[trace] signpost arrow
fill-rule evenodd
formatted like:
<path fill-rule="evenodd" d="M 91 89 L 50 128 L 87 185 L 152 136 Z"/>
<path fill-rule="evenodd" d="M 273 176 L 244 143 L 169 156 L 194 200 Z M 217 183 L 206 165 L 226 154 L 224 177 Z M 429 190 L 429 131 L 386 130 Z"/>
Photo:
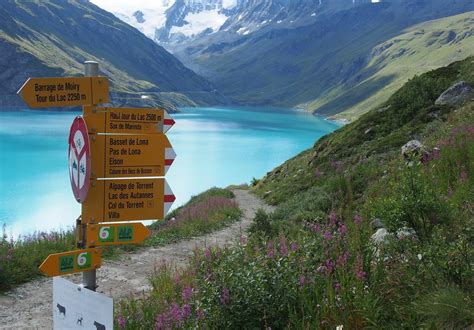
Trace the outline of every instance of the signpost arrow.
<path fill-rule="evenodd" d="M 150 179 L 140 179 L 135 179 L 93 180 L 86 200 L 82 205 L 82 223 L 114 222 L 163 219 L 175 200 L 175 197 L 164 178 Z"/>
<path fill-rule="evenodd" d="M 96 178 L 140 177 L 164 176 L 175 159 L 176 155 L 166 135 L 162 134 L 152 134 L 148 135 L 93 135 L 91 140 L 92 160 L 92 170 Z"/>
<path fill-rule="evenodd" d="M 89 128 L 89 133 L 145 134 L 152 134 L 165 133 L 173 126 L 175 122 L 164 109 L 142 108 L 116 108 L 104 107 L 84 106 L 84 117 Z"/>
<path fill-rule="evenodd" d="M 98 249 L 85 249 L 81 250 L 70 251 L 61 253 L 51 254 L 43 261 L 39 268 L 41 272 L 48 276 L 56 276 L 63 275 L 90 270 L 93 270 L 101 266 L 101 257 L 102 251 Z"/>
<path fill-rule="evenodd" d="M 88 247 L 97 246 L 113 245 L 134 244 L 138 244 L 143 242 L 145 238 L 149 236 L 150 232 L 148 228 L 141 223 L 129 223 L 125 224 L 86 224 L 86 244 Z"/>
<path fill-rule="evenodd" d="M 105 77 L 72 77 L 68 78 L 29 78 L 17 93 L 21 96 L 30 108 L 56 107 L 71 106 L 96 104 L 109 102 L 109 80 Z"/>

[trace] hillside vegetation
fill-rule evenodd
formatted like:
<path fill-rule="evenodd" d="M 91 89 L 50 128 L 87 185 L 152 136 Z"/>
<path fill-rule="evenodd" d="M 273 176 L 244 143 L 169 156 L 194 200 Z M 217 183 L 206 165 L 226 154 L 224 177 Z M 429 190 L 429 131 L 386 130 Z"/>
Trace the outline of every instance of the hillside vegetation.
<path fill-rule="evenodd" d="M 375 72 L 371 76 L 340 94 L 332 92 L 330 97 L 324 97 L 312 104 L 305 106 L 309 110 L 324 113 L 327 106 L 331 108 L 348 109 L 338 114 L 334 118 L 352 121 L 377 105 L 385 101 L 409 79 L 415 74 L 420 74 L 446 65 L 457 60 L 463 60 L 467 55 L 474 54 L 474 12 L 467 13 L 423 23 L 409 29 L 403 33 L 375 47 L 372 51 L 369 62 L 365 68 L 361 70 L 363 76 L 365 72 Z M 379 82 L 385 81 L 387 77 L 391 79 L 390 83 L 373 89 L 369 87 Z"/>
<path fill-rule="evenodd" d="M 99 61 L 102 74 L 108 76 L 111 82 L 112 102 L 116 105 L 131 105 L 164 106 L 168 109 L 176 110 L 176 106 L 189 106 L 227 103 L 227 99 L 218 93 L 209 82 L 185 67 L 173 56 L 135 29 L 121 21 L 113 15 L 87 1 L 31 0 L 5 0 L 0 2 L 0 51 L 2 55 L 0 59 L 0 106 L 19 106 L 24 105 L 15 93 L 29 77 L 66 76 L 75 76 L 82 75 L 84 70 L 83 62 L 87 60 Z"/>
<path fill-rule="evenodd" d="M 474 57 L 413 78 L 381 105 L 354 122 L 321 139 L 313 148 L 299 155 L 277 168 L 256 184 L 255 191 L 278 208 L 273 214 L 257 213 L 249 237 L 241 236 L 238 248 L 197 250 L 187 269 L 176 270 L 164 263 L 151 280 L 154 289 L 149 296 L 123 302 L 117 312 L 116 326 L 120 328 L 273 328 L 335 329 L 386 328 L 406 329 L 421 328 L 469 328 L 474 321 L 474 100 L 459 106 L 437 106 L 434 102 L 442 92 L 460 79 L 474 83 Z M 400 147 L 415 137 L 424 143 L 419 151 L 400 155 Z"/>
<path fill-rule="evenodd" d="M 474 86 L 474 57 L 470 57 L 464 60 L 413 78 L 394 94 L 388 100 L 364 115 L 357 120 L 320 139 L 311 149 L 305 151 L 267 174 L 256 187 L 256 191 L 271 204 L 277 204 L 287 200 L 297 193 L 301 193 L 315 186 L 322 187 L 326 183 L 331 184 L 332 175 L 321 178 L 317 173 L 335 174 L 339 167 L 350 167 L 351 177 L 357 184 L 352 187 L 359 196 L 365 191 L 371 180 L 377 181 L 385 169 L 381 166 L 400 154 L 400 147 L 410 140 L 423 137 L 425 130 L 436 130 L 438 125 L 452 112 L 452 108 L 444 106 L 435 106 L 434 102 L 440 94 L 456 82 L 463 80 Z"/>

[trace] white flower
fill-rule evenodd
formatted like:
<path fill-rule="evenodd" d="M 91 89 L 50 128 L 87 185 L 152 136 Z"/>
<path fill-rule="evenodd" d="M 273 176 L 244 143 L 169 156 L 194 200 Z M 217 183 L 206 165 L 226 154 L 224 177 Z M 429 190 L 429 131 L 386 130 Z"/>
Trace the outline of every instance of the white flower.
<path fill-rule="evenodd" d="M 423 255 L 419 254 L 417 256 L 419 260 L 422 260 L 422 256 Z"/>
<path fill-rule="evenodd" d="M 338 325 L 336 328 L 336 330 L 343 330 L 343 325 Z"/>

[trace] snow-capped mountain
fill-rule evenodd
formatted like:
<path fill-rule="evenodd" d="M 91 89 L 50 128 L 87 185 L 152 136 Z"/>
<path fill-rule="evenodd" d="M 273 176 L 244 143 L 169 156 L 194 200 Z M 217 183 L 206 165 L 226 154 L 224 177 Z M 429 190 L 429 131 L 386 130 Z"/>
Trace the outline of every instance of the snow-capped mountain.
<path fill-rule="evenodd" d="M 202 34 L 211 33 L 218 31 L 230 17 L 234 14 L 240 0 L 167 0 L 145 1 L 134 1 L 133 4 L 127 3 L 123 0 L 112 1 L 108 0 L 90 0 L 95 4 L 111 12 L 116 16 L 127 23 L 135 27 L 147 36 L 159 43 L 179 42 Z"/>
<path fill-rule="evenodd" d="M 125 0 L 90 0 L 95 4 L 113 13 L 122 20 L 138 29 L 153 40 L 171 50 L 184 42 L 214 34 L 220 31 L 239 36 L 245 35 L 272 25 L 296 27 L 314 22 L 319 14 L 332 10 L 339 10 L 366 2 L 378 2 L 382 0 L 168 0 L 142 1 L 138 0 L 128 4 Z"/>

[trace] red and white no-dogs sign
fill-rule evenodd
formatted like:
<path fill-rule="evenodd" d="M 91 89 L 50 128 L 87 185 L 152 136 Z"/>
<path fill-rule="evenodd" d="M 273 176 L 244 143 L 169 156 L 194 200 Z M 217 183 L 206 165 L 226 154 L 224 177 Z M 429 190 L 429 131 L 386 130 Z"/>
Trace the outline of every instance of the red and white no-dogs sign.
<path fill-rule="evenodd" d="M 79 203 L 83 203 L 86 198 L 90 185 L 91 163 L 90 147 L 87 126 L 82 116 L 77 116 L 71 125 L 69 137 L 69 171 L 71 184 L 74 195 L 76 199 Z"/>

